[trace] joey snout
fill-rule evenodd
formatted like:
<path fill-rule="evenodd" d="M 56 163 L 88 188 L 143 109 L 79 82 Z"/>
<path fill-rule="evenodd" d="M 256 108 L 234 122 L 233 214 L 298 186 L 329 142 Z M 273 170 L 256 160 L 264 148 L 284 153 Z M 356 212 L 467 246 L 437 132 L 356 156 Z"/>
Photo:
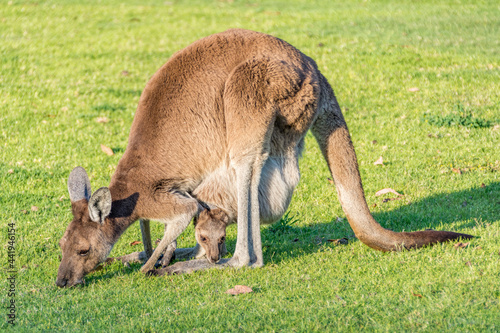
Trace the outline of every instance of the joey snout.
<path fill-rule="evenodd" d="M 206 255 L 208 261 L 213 264 L 217 263 L 220 260 L 221 256 L 221 252 L 219 246 L 219 245 L 216 240 L 215 242 L 210 242 L 214 244 L 207 244 Z"/>

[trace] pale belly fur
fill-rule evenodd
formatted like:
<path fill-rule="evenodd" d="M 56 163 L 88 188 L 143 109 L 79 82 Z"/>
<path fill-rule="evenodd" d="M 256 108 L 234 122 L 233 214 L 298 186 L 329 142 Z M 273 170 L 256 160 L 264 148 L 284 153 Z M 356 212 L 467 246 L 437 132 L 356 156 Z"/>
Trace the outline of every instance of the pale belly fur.
<path fill-rule="evenodd" d="M 298 153 L 288 154 L 277 157 L 270 156 L 267 160 L 263 168 L 259 188 L 259 204 L 261 224 L 268 224 L 273 223 L 280 219 L 287 210 L 291 200 L 293 192 L 300 179 L 300 173 L 298 165 Z M 217 169 L 206 177 L 198 187 L 193 191 L 192 195 L 210 206 L 215 206 L 225 210 L 228 215 L 231 223 L 235 223 L 237 218 L 237 199 L 236 176 L 234 170 L 229 167 L 224 166 Z"/>

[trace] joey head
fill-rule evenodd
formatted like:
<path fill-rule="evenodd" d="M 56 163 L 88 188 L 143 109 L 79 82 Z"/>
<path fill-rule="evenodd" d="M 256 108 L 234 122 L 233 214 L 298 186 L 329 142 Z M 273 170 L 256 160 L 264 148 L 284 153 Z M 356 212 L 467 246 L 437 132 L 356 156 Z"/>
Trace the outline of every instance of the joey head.
<path fill-rule="evenodd" d="M 205 251 L 207 260 L 211 263 L 216 263 L 226 252 L 225 242 L 226 232 L 226 228 L 229 222 L 229 217 L 221 208 L 217 208 L 213 209 L 206 209 L 200 212 L 199 216 L 195 220 L 195 236 L 198 243 Z"/>

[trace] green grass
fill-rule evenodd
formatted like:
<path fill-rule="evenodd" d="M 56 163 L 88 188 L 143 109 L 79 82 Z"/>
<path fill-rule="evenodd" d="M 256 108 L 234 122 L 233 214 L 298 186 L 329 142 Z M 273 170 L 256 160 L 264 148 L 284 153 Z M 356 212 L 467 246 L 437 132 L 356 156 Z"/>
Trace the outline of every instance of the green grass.
<path fill-rule="evenodd" d="M 500 331 L 500 111 L 500 8 L 496 1 L 305 1 L 88 1 L 10 1 L 0 3 L 0 196 L 2 309 L 0 328 L 21 331 L 131 331 L 135 332 L 182 331 L 424 331 Z M 397 254 L 373 251 L 355 239 L 338 202 L 326 165 L 311 135 L 306 138 L 307 149 L 301 161 L 302 176 L 286 220 L 275 226 L 262 228 L 266 266 L 261 269 L 217 270 L 172 277 L 146 278 L 139 271 L 139 264 L 128 268 L 116 263 L 88 276 L 84 286 L 61 290 L 54 285 L 61 252 L 57 244 L 72 216 L 65 182 L 71 169 L 79 164 L 88 170 L 93 188 L 107 185 L 124 150 L 138 99 L 149 77 L 175 52 L 201 37 L 233 27 L 253 29 L 285 39 L 316 60 L 320 69 L 332 84 L 349 125 L 357 152 L 368 203 L 376 219 L 385 227 L 402 232 L 435 228 L 478 235 L 467 248 L 455 249 L 451 243 Z M 6 321 L 8 223 L 16 224 L 16 325 L 13 329 Z M 427 114 L 440 119 L 457 112 L 456 105 L 472 111 L 471 117 L 490 125 L 481 127 L 459 125 L 440 126 L 420 120 Z M 137 223 L 123 235 L 111 253 L 112 257 L 141 249 L 129 243 L 141 239 Z M 402 199 L 385 202 L 375 192 L 388 186 L 405 195 Z M 237 284 L 249 285 L 255 292 L 234 297 L 223 293 Z M 181 247 L 195 244 L 192 225 L 179 239 Z M 228 248 L 234 250 L 236 227 L 228 229 Z M 335 245 L 327 239 L 349 238 L 349 245 Z M 112 148 L 116 155 L 108 156 L 100 150 L 100 143 Z M 154 224 L 154 236 L 161 236 L 161 225 Z M 108 117 L 109 123 L 97 123 L 97 117 Z M 382 155 L 385 166 L 372 164 Z"/>
<path fill-rule="evenodd" d="M 469 109 L 465 109 L 460 103 L 458 103 L 454 112 L 444 116 L 440 114 L 426 114 L 422 117 L 422 121 L 427 122 L 432 125 L 435 125 L 440 127 L 445 126 L 458 126 L 478 128 L 484 128 L 492 126 L 492 121 L 486 120 L 481 118 L 477 118 L 473 116 L 473 111 Z"/>

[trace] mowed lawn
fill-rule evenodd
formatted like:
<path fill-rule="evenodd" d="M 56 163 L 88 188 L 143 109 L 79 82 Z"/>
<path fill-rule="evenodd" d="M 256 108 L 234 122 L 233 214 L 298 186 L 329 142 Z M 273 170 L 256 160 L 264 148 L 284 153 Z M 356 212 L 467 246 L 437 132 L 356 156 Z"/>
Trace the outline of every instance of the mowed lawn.
<path fill-rule="evenodd" d="M 246 331 L 282 332 L 367 331 L 491 332 L 500 331 L 500 7 L 497 1 L 315 1 L 297 0 L 277 1 L 61 1 L 13 0 L 0 3 L 0 197 L 2 310 L 0 328 L 18 332 L 57 331 L 205 332 Z M 87 170 L 94 190 L 107 185 L 127 144 L 128 134 L 140 95 L 148 79 L 171 55 L 199 38 L 231 28 L 245 28 L 268 33 L 286 40 L 312 58 L 331 83 L 345 115 L 355 145 L 368 204 L 379 224 L 395 231 L 450 230 L 478 236 L 465 244 L 450 243 L 411 251 L 384 253 L 370 249 L 355 238 L 339 203 L 325 163 L 311 133 L 306 137 L 306 150 L 301 161 L 302 177 L 286 218 L 272 227 L 262 227 L 265 263 L 263 269 L 213 270 L 186 275 L 148 278 L 139 272 L 140 266 L 115 263 L 87 276 L 85 285 L 63 290 L 54 286 L 61 253 L 58 243 L 72 217 L 66 183 L 70 171 L 79 164 Z M 117 256 L 141 250 L 139 224 L 135 223 L 120 239 L 110 255 Z M 192 225 L 179 238 L 181 248 L 195 245 Z M 235 297 L 224 293 L 236 285 L 250 286 L 253 292 Z M 9 259 L 16 261 L 15 295 L 10 294 Z M 15 254 L 9 257 L 9 225 L 15 226 Z M 235 251 L 236 226 L 228 228 L 228 251 Z M 7 316 L 12 299 L 16 309 L 15 327 L 8 323 Z M 154 239 L 161 237 L 163 226 L 153 223 Z M 383 188 L 391 188 L 401 194 L 374 195 Z M 347 246 L 330 241 L 347 237 Z M 112 150 L 112 157 L 102 152 L 101 144 Z M 384 165 L 373 164 L 382 156 Z"/>

